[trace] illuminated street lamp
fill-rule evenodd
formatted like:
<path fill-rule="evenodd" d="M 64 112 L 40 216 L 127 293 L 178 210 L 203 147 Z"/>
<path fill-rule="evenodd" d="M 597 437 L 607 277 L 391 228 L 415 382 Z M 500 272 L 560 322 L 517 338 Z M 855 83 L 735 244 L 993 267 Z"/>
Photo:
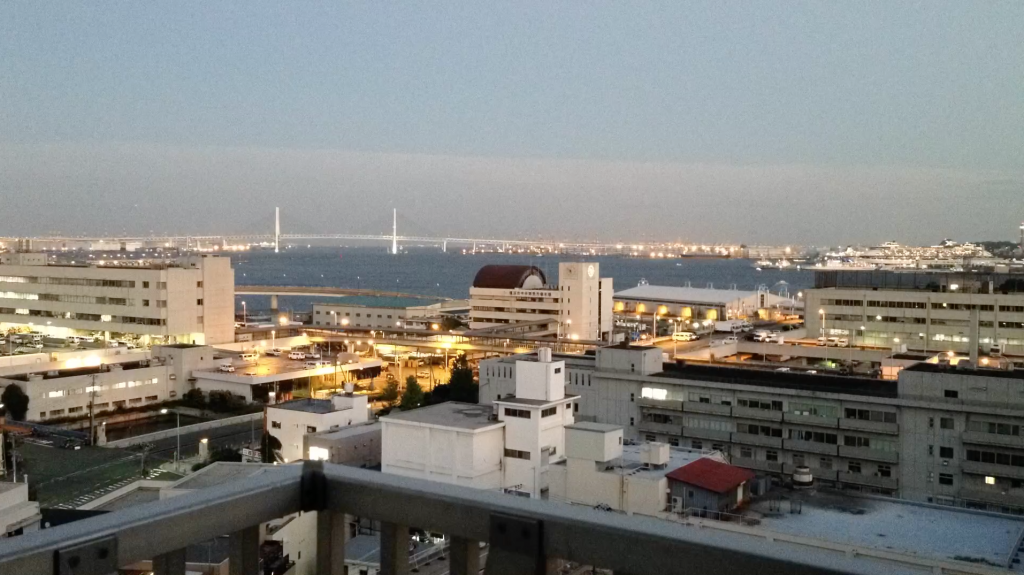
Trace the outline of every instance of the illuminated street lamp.
<path fill-rule="evenodd" d="M 176 426 L 177 448 L 175 454 L 175 469 L 179 470 L 180 465 L 179 464 L 181 458 L 180 453 L 180 413 L 176 410 L 170 410 L 165 408 L 160 410 L 160 414 L 166 414 L 172 411 L 176 416 Z"/>
<path fill-rule="evenodd" d="M 435 331 L 439 330 L 440 326 L 438 325 L 440 324 L 434 323 L 431 325 L 431 329 Z"/>

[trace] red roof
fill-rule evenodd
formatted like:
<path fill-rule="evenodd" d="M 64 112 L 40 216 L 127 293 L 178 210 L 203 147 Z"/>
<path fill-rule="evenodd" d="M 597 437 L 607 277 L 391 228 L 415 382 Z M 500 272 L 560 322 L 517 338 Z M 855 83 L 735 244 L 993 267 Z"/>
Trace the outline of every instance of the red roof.
<path fill-rule="evenodd" d="M 484 265 L 476 274 L 472 286 L 478 288 L 507 289 L 514 289 L 521 288 L 529 277 L 537 276 L 542 284 L 546 284 L 546 278 L 542 270 L 534 266 L 522 265 L 492 265 Z"/>
<path fill-rule="evenodd" d="M 755 477 L 754 472 L 704 457 L 681 467 L 665 475 L 670 479 L 698 487 L 712 492 L 723 493 L 734 489 L 743 483 L 749 481 Z"/>

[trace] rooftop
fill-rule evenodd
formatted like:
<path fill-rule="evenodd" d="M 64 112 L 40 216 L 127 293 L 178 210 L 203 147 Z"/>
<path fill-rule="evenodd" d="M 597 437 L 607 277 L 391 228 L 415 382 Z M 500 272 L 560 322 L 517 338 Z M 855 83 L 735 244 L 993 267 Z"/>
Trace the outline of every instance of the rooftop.
<path fill-rule="evenodd" d="M 966 367 L 966 364 L 958 364 L 958 366 L 952 366 L 943 364 L 923 362 L 908 367 L 903 371 L 932 373 L 963 376 L 970 376 L 994 378 L 1007 379 L 1024 379 L 1024 370 L 1018 369 L 1011 370 L 984 368 L 985 367 Z"/>
<path fill-rule="evenodd" d="M 1014 517 L 972 512 L 923 504 L 900 503 L 894 500 L 854 497 L 830 491 L 800 492 L 799 498 L 802 503 L 801 513 L 788 513 L 789 507 L 784 502 L 780 511 L 770 512 L 768 499 L 762 499 L 751 506 L 750 510 L 763 514 L 760 527 L 777 532 L 902 553 L 939 560 L 952 560 L 958 557 L 985 561 L 1004 566 L 1024 531 L 1024 520 Z"/>
<path fill-rule="evenodd" d="M 329 440 L 333 440 L 360 435 L 373 432 L 379 432 L 382 426 L 379 421 L 375 421 L 347 426 L 342 427 L 338 429 L 319 432 L 309 436 Z"/>
<path fill-rule="evenodd" d="M 211 487 L 266 473 L 280 467 L 271 464 L 253 463 L 216 462 L 190 475 L 183 478 L 167 487 L 168 489 L 181 490 L 193 490 Z"/>
<path fill-rule="evenodd" d="M 702 458 L 685 465 L 667 474 L 668 478 L 717 493 L 724 493 L 732 490 L 756 477 L 753 472 L 708 458 Z"/>
<path fill-rule="evenodd" d="M 614 293 L 614 299 L 647 300 L 684 303 L 713 304 L 725 305 L 739 299 L 756 296 L 758 292 L 754 291 L 668 286 L 642 285 Z"/>
<path fill-rule="evenodd" d="M 603 433 L 610 432 L 623 429 L 621 425 L 606 424 L 594 422 L 577 422 L 573 424 L 565 426 L 565 429 L 570 429 Z"/>
<path fill-rule="evenodd" d="M 675 469 L 707 457 L 721 457 L 717 452 L 673 447 L 669 448 L 669 463 L 663 468 L 651 468 L 642 463 L 642 445 L 623 445 L 623 454 L 619 465 L 605 469 L 605 472 L 654 479 L 666 476 Z"/>
<path fill-rule="evenodd" d="M 652 375 L 656 377 L 727 383 L 777 388 L 874 397 L 897 398 L 897 381 L 871 379 L 859 377 L 818 374 L 792 371 L 784 372 L 713 365 L 680 363 L 664 363 L 664 371 Z"/>
<path fill-rule="evenodd" d="M 267 406 L 268 409 L 280 409 L 313 413 L 320 414 L 330 413 L 336 410 L 331 400 L 321 399 L 304 398 L 302 399 L 296 399 L 272 405 Z"/>
<path fill-rule="evenodd" d="M 815 271 L 815 288 L 833 288 L 879 290 L 918 291 L 958 294 L 1013 294 L 1024 293 L 1024 273 L 999 273 L 977 272 L 938 273 L 921 271 L 910 272 L 879 271 Z"/>
<path fill-rule="evenodd" d="M 471 287 L 493 289 L 540 289 L 548 283 L 542 270 L 534 266 L 518 265 L 485 265 L 477 272 Z"/>
<path fill-rule="evenodd" d="M 495 400 L 495 403 L 504 403 L 525 405 L 534 406 L 542 406 L 551 404 L 560 403 L 580 396 L 576 395 L 566 394 L 563 399 L 553 400 L 543 400 L 524 398 L 518 398 L 514 396 L 505 397 Z"/>
<path fill-rule="evenodd" d="M 386 416 L 381 418 L 381 422 L 400 421 L 436 426 L 475 430 L 504 425 L 504 422 L 489 419 L 493 411 L 490 407 L 474 404 L 455 402 L 446 402 L 439 404 L 418 408 L 410 411 L 392 412 Z"/>

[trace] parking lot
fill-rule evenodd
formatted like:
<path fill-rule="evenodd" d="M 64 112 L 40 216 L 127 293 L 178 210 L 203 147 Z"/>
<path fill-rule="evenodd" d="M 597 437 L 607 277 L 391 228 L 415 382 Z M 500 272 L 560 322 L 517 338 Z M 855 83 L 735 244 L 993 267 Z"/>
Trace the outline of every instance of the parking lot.
<path fill-rule="evenodd" d="M 109 347 L 120 347 L 110 345 L 102 339 L 98 339 L 93 342 L 82 342 L 75 344 L 69 344 L 65 338 L 43 337 L 41 341 L 31 342 L 26 334 L 16 334 L 26 340 L 22 342 L 15 342 L 13 337 L 9 335 L 0 337 L 4 341 L 0 346 L 0 355 L 12 355 L 26 353 L 45 353 L 64 352 L 82 349 L 103 349 Z M 35 347 L 39 344 L 43 347 Z"/>

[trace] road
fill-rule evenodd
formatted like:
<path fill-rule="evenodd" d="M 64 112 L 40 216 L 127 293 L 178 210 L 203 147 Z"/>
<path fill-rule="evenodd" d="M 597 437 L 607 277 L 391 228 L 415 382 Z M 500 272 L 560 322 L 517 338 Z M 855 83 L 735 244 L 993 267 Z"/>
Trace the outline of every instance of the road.
<path fill-rule="evenodd" d="M 251 422 L 229 425 L 217 428 L 181 434 L 180 438 L 183 460 L 198 455 L 198 448 L 200 440 L 206 437 L 209 441 L 210 451 L 222 447 L 239 447 L 249 444 L 254 437 L 257 442 L 262 432 L 261 421 L 254 420 Z M 175 451 L 177 447 L 177 436 L 157 440 L 152 442 L 153 447 L 148 456 L 161 460 L 173 461 Z"/>

